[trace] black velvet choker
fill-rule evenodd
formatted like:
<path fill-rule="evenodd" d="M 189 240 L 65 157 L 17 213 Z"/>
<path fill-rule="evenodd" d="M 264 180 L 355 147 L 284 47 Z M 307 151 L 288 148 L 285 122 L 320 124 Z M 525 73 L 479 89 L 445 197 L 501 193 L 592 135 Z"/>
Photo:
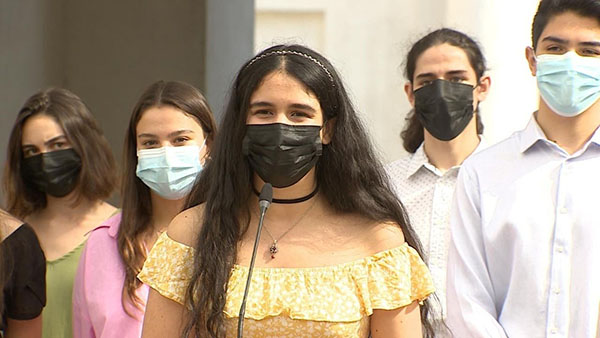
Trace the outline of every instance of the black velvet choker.
<path fill-rule="evenodd" d="M 302 197 L 291 199 L 280 199 L 274 198 L 272 199 L 272 203 L 283 204 L 289 204 L 300 203 L 306 201 L 310 199 L 316 195 L 318 191 L 318 184 L 313 191 L 307 195 Z M 259 196 L 260 194 L 253 185 L 252 187 L 254 192 L 256 196 Z"/>

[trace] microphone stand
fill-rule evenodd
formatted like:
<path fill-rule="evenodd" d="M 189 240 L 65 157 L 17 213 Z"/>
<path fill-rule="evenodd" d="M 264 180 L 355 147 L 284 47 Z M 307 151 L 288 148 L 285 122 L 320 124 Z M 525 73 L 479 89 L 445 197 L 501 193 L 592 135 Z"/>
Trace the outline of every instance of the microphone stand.
<path fill-rule="evenodd" d="M 243 338 L 243 326 L 246 304 L 248 294 L 253 270 L 263 224 L 265 214 L 272 201 L 272 186 L 270 183 L 266 183 L 262 188 L 259 197 L 259 203 L 260 217 L 258 225 L 257 232 L 250 264 L 243 298 L 239 313 L 238 324 L 238 331 L 237 338 Z"/>

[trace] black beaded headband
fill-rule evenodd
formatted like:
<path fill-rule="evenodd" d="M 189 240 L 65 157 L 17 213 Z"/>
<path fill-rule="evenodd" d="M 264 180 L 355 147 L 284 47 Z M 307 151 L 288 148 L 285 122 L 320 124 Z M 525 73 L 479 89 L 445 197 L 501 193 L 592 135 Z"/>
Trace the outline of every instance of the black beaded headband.
<path fill-rule="evenodd" d="M 307 54 L 298 51 L 292 50 L 278 50 L 267 53 L 259 55 L 254 58 L 247 64 L 246 68 L 250 67 L 254 63 L 259 60 L 269 56 L 276 55 L 283 55 L 290 54 L 294 55 L 301 56 L 310 60 L 315 63 L 323 69 L 328 76 L 333 86 L 335 86 L 335 83 L 333 77 L 327 68 L 320 61 L 313 57 Z"/>

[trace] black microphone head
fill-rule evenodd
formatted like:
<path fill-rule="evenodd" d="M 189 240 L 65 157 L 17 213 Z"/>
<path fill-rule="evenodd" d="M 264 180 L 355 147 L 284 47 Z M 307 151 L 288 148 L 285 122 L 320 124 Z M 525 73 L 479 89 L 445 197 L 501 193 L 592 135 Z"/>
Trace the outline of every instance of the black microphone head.
<path fill-rule="evenodd" d="M 266 201 L 270 204 L 272 201 L 273 196 L 273 192 L 272 185 L 269 183 L 265 183 L 262 188 L 259 197 L 259 201 Z"/>

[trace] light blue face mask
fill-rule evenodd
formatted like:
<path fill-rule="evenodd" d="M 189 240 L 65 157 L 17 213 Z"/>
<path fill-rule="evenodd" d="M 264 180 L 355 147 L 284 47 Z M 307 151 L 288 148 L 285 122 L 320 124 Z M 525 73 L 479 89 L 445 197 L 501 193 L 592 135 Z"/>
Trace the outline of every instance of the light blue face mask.
<path fill-rule="evenodd" d="M 536 74 L 538 86 L 541 96 L 545 103 L 557 114 L 566 117 L 571 117 L 576 116 L 588 109 L 591 105 L 597 101 L 600 96 L 600 58 L 594 57 L 586 57 L 580 56 L 573 51 L 560 55 L 545 54 L 537 56 L 537 67 Z"/>
<path fill-rule="evenodd" d="M 137 154 L 138 158 L 138 162 L 136 170 L 136 174 L 148 187 L 161 196 L 166 199 L 173 200 L 184 198 L 191 190 L 198 174 L 203 167 L 200 161 L 200 151 L 205 145 L 206 139 L 201 147 L 197 146 L 163 147 L 159 148 L 138 150 Z"/>

